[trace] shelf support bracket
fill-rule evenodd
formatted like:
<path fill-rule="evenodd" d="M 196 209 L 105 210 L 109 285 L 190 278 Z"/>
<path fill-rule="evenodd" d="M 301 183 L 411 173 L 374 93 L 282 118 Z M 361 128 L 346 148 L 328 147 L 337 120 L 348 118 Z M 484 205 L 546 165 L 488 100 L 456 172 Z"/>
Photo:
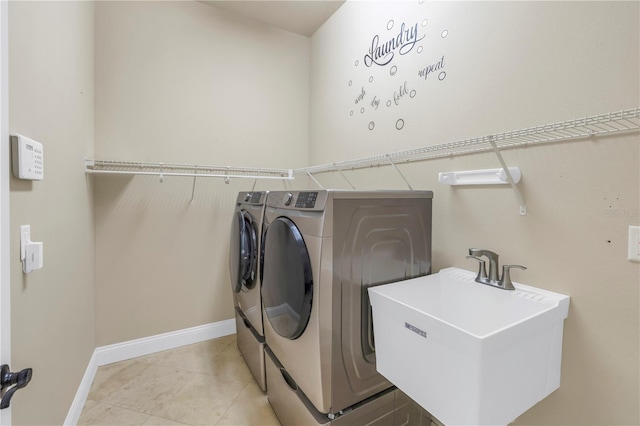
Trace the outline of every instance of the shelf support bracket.
<path fill-rule="evenodd" d="M 284 189 L 287 190 L 289 189 L 289 184 L 288 180 L 290 180 L 294 179 L 292 170 L 290 169 L 287 173 L 286 177 L 284 173 L 281 173 L 282 181 Z"/>
<path fill-rule="evenodd" d="M 397 172 L 402 178 L 405 182 L 410 190 L 413 190 L 412 186 L 410 184 L 404 175 L 399 169 L 393 161 L 390 155 L 388 154 L 386 154 L 386 156 L 389 162 L 394 168 Z"/>
<path fill-rule="evenodd" d="M 351 187 L 352 189 L 356 189 L 356 188 L 352 183 L 340 169 L 334 164 L 334 168 Z"/>
<path fill-rule="evenodd" d="M 195 196 L 196 180 L 198 178 L 194 175 L 197 174 L 197 169 L 195 169 L 194 172 L 193 182 L 192 189 L 191 199 L 189 203 L 191 205 L 193 205 L 194 204 Z"/>
<path fill-rule="evenodd" d="M 324 189 L 324 188 L 314 176 L 307 170 L 305 170 L 308 176 L 318 185 L 320 189 Z"/>
<path fill-rule="evenodd" d="M 520 206 L 520 210 L 519 211 L 520 215 L 526 216 L 527 212 L 525 202 L 521 192 L 514 180 L 508 167 L 496 144 L 493 136 L 489 136 L 489 142 L 501 165 L 505 174 L 507 181 L 510 185 L 514 191 L 518 202 Z"/>

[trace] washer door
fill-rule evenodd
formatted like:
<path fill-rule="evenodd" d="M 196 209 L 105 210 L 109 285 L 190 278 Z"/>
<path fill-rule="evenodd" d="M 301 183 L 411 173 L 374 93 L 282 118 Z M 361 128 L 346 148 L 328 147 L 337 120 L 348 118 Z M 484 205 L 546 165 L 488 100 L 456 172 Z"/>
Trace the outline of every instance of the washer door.
<path fill-rule="evenodd" d="M 266 231 L 264 245 L 264 272 L 261 290 L 266 315 L 273 329 L 281 336 L 292 340 L 298 338 L 304 331 L 309 320 L 312 304 L 313 283 L 311 265 L 307 249 L 301 234 L 294 222 L 285 217 L 279 217 L 270 224 Z"/>
<path fill-rule="evenodd" d="M 248 290 L 254 287 L 256 282 L 256 276 L 258 249 L 257 236 L 254 222 L 250 213 L 245 210 L 240 210 L 234 216 L 232 223 L 229 263 L 232 290 L 237 294 L 244 288 Z"/>

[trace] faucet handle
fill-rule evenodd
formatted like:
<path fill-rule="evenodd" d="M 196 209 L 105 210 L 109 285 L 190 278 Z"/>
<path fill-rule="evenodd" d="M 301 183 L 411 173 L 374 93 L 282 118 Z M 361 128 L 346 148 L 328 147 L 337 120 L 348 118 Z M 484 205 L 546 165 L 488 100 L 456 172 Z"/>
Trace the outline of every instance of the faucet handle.
<path fill-rule="evenodd" d="M 469 259 L 474 259 L 478 261 L 479 263 L 479 268 L 478 273 L 475 280 L 476 282 L 485 283 L 487 280 L 486 266 L 486 262 L 481 258 L 476 256 L 470 255 L 465 257 Z"/>
<path fill-rule="evenodd" d="M 515 290 L 510 275 L 510 269 L 515 268 L 524 270 L 528 269 L 526 267 L 519 265 L 503 265 L 503 269 L 502 276 L 498 284 L 505 290 Z"/>

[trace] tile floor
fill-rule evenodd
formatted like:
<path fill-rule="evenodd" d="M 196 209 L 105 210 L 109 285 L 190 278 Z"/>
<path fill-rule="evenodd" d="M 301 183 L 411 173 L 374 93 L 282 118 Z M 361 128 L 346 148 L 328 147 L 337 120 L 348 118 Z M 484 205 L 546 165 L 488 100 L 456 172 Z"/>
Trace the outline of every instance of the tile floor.
<path fill-rule="evenodd" d="M 206 425 L 235 426 L 250 425 L 279 426 L 278 421 L 269 404 L 266 396 L 257 385 L 238 350 L 234 334 L 212 340 L 104 366 L 99 368 L 77 425 L 106 425 L 110 426 L 125 425 Z"/>

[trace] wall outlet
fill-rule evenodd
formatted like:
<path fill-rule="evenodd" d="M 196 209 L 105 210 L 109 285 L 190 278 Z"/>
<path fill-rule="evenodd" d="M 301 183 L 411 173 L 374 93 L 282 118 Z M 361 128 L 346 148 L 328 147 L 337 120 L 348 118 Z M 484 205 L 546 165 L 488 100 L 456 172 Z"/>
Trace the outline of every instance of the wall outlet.
<path fill-rule="evenodd" d="M 640 226 L 629 226 L 628 239 L 628 260 L 638 262 L 640 262 Z"/>

